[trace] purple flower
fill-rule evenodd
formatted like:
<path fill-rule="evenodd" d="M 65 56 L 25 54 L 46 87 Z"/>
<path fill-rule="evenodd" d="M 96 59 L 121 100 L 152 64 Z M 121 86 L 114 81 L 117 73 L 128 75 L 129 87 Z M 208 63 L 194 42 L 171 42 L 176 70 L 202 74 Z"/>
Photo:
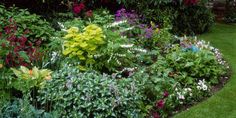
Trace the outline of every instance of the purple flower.
<path fill-rule="evenodd" d="M 151 28 L 146 28 L 145 31 L 145 38 L 149 39 L 152 38 L 153 34 L 153 29 Z"/>
<path fill-rule="evenodd" d="M 119 10 L 118 10 L 115 15 L 115 19 L 116 21 L 127 20 L 129 24 L 133 25 L 137 24 L 139 20 L 139 16 L 132 10 L 131 12 L 125 11 L 127 10 L 123 8 Z"/>

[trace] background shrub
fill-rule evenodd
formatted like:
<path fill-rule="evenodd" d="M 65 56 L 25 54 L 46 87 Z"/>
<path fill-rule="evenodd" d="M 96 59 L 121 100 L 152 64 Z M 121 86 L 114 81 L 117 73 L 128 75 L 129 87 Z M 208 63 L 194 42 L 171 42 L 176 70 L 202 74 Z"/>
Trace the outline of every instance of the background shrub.
<path fill-rule="evenodd" d="M 236 21 L 236 2 L 233 0 L 227 0 L 226 3 L 226 9 L 225 18 L 224 19 L 226 23 L 235 23 Z"/>
<path fill-rule="evenodd" d="M 177 0 L 162 0 L 140 1 L 132 0 L 128 1 L 124 0 L 125 1 L 119 1 L 124 4 L 127 8 L 130 8 L 136 10 L 141 14 L 143 14 L 147 21 L 153 21 L 161 24 L 158 25 L 163 25 L 164 21 L 168 18 L 172 23 L 173 29 L 173 33 L 181 35 L 186 34 L 190 35 L 203 33 L 204 32 L 208 30 L 214 21 L 214 19 L 213 15 L 209 9 L 208 9 L 204 6 L 207 1 L 203 0 L 199 2 L 188 0 L 181 1 Z"/>

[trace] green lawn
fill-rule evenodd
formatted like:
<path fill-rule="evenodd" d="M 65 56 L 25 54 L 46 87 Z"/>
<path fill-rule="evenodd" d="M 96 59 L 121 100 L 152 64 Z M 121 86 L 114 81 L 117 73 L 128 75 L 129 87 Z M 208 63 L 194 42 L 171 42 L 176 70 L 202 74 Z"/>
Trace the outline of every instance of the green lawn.
<path fill-rule="evenodd" d="M 200 38 L 211 42 L 212 45 L 220 49 L 226 59 L 230 64 L 233 70 L 233 74 L 231 78 L 228 83 L 224 86 L 225 87 L 207 100 L 191 108 L 187 111 L 185 111 L 175 116 L 175 118 L 236 118 L 236 25 L 235 25 L 216 24 L 211 30 L 211 31 L 205 34 L 200 36 Z"/>

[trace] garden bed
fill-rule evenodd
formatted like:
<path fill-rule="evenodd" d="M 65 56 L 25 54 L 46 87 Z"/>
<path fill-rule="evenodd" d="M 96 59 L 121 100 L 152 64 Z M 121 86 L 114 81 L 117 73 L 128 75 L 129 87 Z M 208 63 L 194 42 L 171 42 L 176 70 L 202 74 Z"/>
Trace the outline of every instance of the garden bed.
<path fill-rule="evenodd" d="M 30 115 L 36 117 L 127 117 L 169 117 L 179 111 L 199 102 L 210 96 L 217 90 L 221 88 L 229 74 L 229 67 L 219 50 L 211 46 L 208 42 L 196 38 L 198 37 L 177 36 L 170 33 L 172 24 L 168 20 L 164 20 L 160 26 L 154 21 L 147 22 L 143 15 L 139 15 L 137 12 L 123 8 L 117 11 L 115 15 L 111 14 L 108 10 L 104 9 L 88 10 L 84 4 L 76 2 L 72 6 L 73 14 L 67 15 L 58 15 L 57 19 L 50 23 L 44 20 L 37 15 L 31 14 L 26 10 L 15 8 L 6 8 L 0 5 L 0 13 L 2 17 L 0 19 L 0 45 L 0 66 L 1 80 L 0 84 L 1 100 L 0 106 L 4 106 L 0 109 L 1 117 L 24 117 Z M 194 5 L 198 3 L 186 2 L 185 5 Z M 191 8 L 188 6 L 192 10 L 201 6 Z"/>

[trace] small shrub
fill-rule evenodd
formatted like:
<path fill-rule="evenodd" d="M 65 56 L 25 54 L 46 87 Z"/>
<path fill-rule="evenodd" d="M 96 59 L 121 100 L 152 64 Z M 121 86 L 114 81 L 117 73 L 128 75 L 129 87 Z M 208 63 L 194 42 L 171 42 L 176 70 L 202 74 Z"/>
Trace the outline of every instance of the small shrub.
<path fill-rule="evenodd" d="M 40 94 L 39 98 L 42 104 L 53 103 L 49 106 L 53 110 L 60 110 L 60 116 L 69 117 L 102 117 L 106 118 L 111 117 L 137 117 L 140 115 L 140 111 L 137 105 L 141 97 L 137 90 L 135 83 L 131 80 L 127 78 L 127 79 L 120 80 L 112 79 L 112 77 L 106 74 L 102 75 L 96 72 L 92 71 L 90 72 L 80 73 L 79 70 L 72 66 L 65 65 L 63 68 L 53 74 L 52 79 L 41 91 L 40 89 Z"/>

